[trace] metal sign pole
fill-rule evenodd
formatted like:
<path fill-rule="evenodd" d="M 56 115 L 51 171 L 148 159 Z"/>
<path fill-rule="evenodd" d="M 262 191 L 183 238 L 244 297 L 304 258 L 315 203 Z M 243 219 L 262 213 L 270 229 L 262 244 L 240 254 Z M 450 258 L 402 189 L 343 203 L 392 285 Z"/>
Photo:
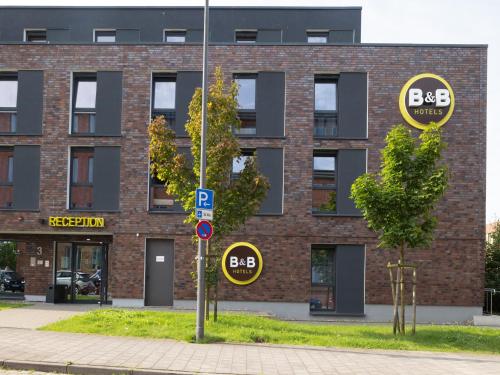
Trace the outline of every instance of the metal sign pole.
<path fill-rule="evenodd" d="M 205 188 L 206 180 L 206 142 L 207 120 L 207 100 L 208 88 L 207 83 L 208 79 L 208 38 L 209 16 L 209 0 L 206 0 L 204 10 L 204 31 L 203 54 L 203 60 L 202 113 L 201 136 L 200 174 L 200 188 Z M 205 241 L 199 238 L 198 243 L 197 296 L 196 323 L 196 341 L 199 342 L 204 336 L 205 300 Z"/>

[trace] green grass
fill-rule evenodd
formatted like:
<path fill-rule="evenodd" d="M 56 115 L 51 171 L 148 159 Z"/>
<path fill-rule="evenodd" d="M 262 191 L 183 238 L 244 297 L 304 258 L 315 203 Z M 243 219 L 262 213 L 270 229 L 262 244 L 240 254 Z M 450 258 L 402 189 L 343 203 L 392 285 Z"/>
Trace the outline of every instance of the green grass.
<path fill-rule="evenodd" d="M 27 306 L 27 304 L 21 303 L 16 303 L 4 302 L 0 302 L 0 311 L 3 310 L 11 308 L 16 308 L 20 307 Z"/>
<path fill-rule="evenodd" d="M 390 325 L 344 325 L 302 324 L 282 321 L 253 315 L 233 314 L 220 314 L 218 323 L 206 322 L 205 342 L 230 342 L 282 344 L 381 349 L 442 351 L 453 352 L 467 351 L 500 354 L 500 330 L 465 326 L 418 326 L 416 336 L 394 337 Z M 42 330 L 82 333 L 90 333 L 117 336 L 129 336 L 153 338 L 167 338 L 191 342 L 194 338 L 195 326 L 195 313 L 136 311 L 113 309 L 93 311 L 43 327 Z"/>

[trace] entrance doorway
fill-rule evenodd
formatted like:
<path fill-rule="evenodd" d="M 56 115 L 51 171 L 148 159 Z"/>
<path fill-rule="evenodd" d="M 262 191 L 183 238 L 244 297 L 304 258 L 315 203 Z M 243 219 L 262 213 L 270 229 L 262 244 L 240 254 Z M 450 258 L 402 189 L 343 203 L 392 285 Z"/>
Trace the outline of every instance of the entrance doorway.
<path fill-rule="evenodd" d="M 66 243 L 58 242 L 56 246 L 54 278 L 54 303 L 108 303 L 108 282 L 108 244 L 78 243 Z"/>
<path fill-rule="evenodd" d="M 146 246 L 145 294 L 145 306 L 173 306 L 174 255 L 174 244 L 173 240 L 152 239 L 147 239 Z"/>

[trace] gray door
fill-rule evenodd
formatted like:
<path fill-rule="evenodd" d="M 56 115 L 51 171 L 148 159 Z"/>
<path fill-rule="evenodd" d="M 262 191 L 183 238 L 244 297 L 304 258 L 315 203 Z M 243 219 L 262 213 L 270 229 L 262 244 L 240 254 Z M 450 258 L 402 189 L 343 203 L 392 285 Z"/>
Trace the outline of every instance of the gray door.
<path fill-rule="evenodd" d="M 145 306 L 173 306 L 173 285 L 174 263 L 174 244 L 173 240 L 148 239 L 146 245 L 145 300 Z"/>

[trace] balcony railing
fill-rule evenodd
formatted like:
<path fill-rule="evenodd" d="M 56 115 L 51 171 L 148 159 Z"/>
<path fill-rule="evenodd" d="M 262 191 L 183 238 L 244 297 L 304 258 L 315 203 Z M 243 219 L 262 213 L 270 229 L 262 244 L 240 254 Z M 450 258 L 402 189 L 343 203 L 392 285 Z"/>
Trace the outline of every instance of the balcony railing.
<path fill-rule="evenodd" d="M 314 115 L 314 137 L 322 137 L 329 138 L 338 136 L 338 120 L 337 122 L 338 117 L 336 112 L 320 112 L 316 111 Z"/>

